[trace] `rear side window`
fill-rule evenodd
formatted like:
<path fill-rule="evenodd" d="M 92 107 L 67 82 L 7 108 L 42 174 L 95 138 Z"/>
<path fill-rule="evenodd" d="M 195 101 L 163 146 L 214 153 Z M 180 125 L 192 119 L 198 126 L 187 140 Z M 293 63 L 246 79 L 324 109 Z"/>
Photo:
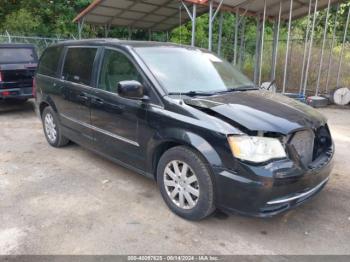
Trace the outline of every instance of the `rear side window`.
<path fill-rule="evenodd" d="M 38 69 L 38 73 L 41 74 L 53 77 L 57 76 L 56 74 L 63 47 L 51 47 L 46 50 L 42 56 L 39 65 Z"/>
<path fill-rule="evenodd" d="M 95 58 L 97 52 L 97 48 L 69 48 L 65 60 L 63 72 L 63 76 L 65 80 L 77 83 L 86 85 L 90 85 L 92 77 L 93 66 Z"/>

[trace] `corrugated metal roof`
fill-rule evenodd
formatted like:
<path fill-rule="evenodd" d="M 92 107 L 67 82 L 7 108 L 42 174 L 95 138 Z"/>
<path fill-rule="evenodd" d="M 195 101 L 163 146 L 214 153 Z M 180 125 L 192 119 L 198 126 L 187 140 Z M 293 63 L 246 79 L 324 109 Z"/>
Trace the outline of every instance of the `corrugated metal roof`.
<path fill-rule="evenodd" d="M 163 31 L 170 30 L 180 25 L 180 11 L 181 9 L 181 24 L 188 22 L 190 19 L 185 9 L 180 7 L 182 2 L 178 0 L 96 0 L 73 20 L 76 22 L 84 18 L 85 23 L 100 25 L 106 25 L 146 29 L 150 29 L 154 31 Z M 223 11 L 232 12 L 238 11 L 250 16 L 255 16 L 261 14 L 264 8 L 264 0 L 224 0 L 222 8 Z M 309 6 L 309 0 L 294 0 L 293 9 L 293 19 L 299 18 L 307 15 Z M 267 14 L 269 19 L 278 16 L 280 0 L 267 0 Z M 208 12 L 208 0 L 183 0 L 191 8 L 193 2 L 198 3 L 197 16 Z M 290 0 L 282 0 L 282 19 L 288 19 L 290 7 Z M 327 8 L 328 0 L 318 0 L 318 10 Z M 338 0 L 331 0 L 332 4 L 344 1 Z M 214 0 L 214 5 L 218 5 L 221 0 Z"/>

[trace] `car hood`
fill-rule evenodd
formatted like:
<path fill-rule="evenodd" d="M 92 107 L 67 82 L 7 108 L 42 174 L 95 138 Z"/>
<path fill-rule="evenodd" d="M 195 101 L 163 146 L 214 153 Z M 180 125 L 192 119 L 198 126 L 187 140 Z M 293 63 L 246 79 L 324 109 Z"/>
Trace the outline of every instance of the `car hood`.
<path fill-rule="evenodd" d="M 251 131 L 276 132 L 287 135 L 298 130 L 309 128 L 318 128 L 326 123 L 326 118 L 314 109 L 302 103 L 279 94 L 275 94 L 267 91 L 253 90 L 255 91 L 239 91 L 222 95 L 200 98 L 186 99 L 185 104 L 195 107 L 229 122 L 245 128 Z"/>

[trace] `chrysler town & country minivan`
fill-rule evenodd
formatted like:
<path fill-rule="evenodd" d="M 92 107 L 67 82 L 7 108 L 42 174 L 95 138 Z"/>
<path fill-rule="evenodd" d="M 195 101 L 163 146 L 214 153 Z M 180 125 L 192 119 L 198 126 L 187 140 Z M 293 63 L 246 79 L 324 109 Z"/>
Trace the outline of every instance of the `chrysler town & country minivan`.
<path fill-rule="evenodd" d="M 251 81 L 225 60 L 205 50 L 172 44 L 163 43 L 110 40 L 99 39 L 63 42 L 48 48 L 41 58 L 35 80 L 37 108 L 43 123 L 44 131 L 48 143 L 55 147 L 61 147 L 72 141 L 156 181 L 165 202 L 174 213 L 189 220 L 198 220 L 207 217 L 217 209 L 227 212 L 263 217 L 272 216 L 300 205 L 320 191 L 327 183 L 332 166 L 334 147 L 327 121 L 322 115 L 310 107 L 281 95 L 258 90 Z"/>

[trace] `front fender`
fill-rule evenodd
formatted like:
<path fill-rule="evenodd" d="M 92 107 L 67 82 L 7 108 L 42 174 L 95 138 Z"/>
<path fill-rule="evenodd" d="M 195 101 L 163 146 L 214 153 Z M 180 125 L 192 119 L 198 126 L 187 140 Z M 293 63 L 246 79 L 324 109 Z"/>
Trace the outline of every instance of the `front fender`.
<path fill-rule="evenodd" d="M 161 145 L 170 143 L 188 146 L 194 149 L 200 153 L 211 166 L 221 166 L 222 162 L 218 154 L 215 149 L 211 146 L 209 142 L 202 137 L 190 131 L 178 128 L 165 128 L 158 132 L 149 140 L 147 148 L 148 148 L 147 153 L 148 162 L 151 166 L 149 166 L 149 170 L 152 170 L 153 160 L 154 153 L 157 152 L 157 148 L 163 146 Z"/>

